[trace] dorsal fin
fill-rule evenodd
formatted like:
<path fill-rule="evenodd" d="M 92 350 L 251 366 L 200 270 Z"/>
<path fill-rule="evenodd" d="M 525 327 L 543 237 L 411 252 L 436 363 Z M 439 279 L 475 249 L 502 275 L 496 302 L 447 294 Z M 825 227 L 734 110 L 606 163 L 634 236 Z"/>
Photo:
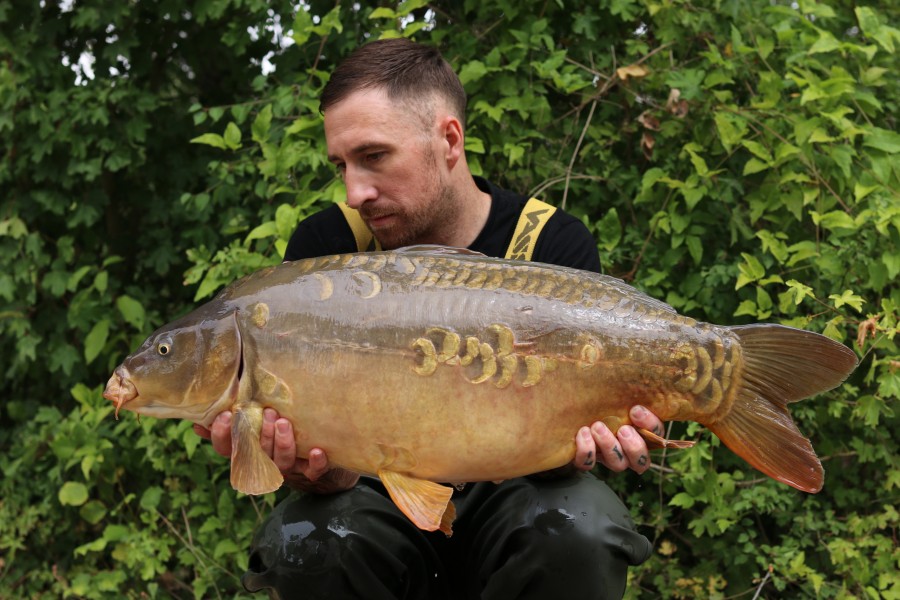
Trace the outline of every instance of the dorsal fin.
<path fill-rule="evenodd" d="M 431 244 L 421 244 L 419 245 L 407 246 L 396 249 L 394 252 L 405 254 L 407 253 L 426 254 L 435 254 L 443 256 L 459 256 L 482 257 L 487 257 L 483 253 L 465 248 L 456 247 Z"/>

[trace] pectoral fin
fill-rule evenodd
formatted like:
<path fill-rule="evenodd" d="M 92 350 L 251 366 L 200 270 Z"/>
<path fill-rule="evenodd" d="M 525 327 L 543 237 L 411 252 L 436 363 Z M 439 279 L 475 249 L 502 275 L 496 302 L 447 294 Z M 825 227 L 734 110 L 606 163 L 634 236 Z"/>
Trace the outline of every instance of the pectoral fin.
<path fill-rule="evenodd" d="M 262 421 L 262 407 L 253 406 L 235 409 L 233 417 L 232 434 L 231 481 L 233 489 L 249 495 L 257 495 L 272 492 L 280 488 L 283 482 L 283 477 L 272 459 L 263 451 L 259 440 Z"/>
<path fill-rule="evenodd" d="M 669 440 L 658 435 L 648 430 L 642 428 L 637 430 L 639 433 L 645 440 L 649 449 L 669 448 L 678 449 L 684 449 L 689 448 L 695 445 L 695 441 L 685 440 Z"/>
<path fill-rule="evenodd" d="M 451 524 L 455 517 L 455 508 L 450 501 L 453 489 L 430 481 L 415 478 L 392 471 L 383 470 L 378 472 L 379 477 L 384 484 L 394 502 L 403 513 L 420 529 L 430 531 L 441 530 L 449 537 L 452 533 Z"/>

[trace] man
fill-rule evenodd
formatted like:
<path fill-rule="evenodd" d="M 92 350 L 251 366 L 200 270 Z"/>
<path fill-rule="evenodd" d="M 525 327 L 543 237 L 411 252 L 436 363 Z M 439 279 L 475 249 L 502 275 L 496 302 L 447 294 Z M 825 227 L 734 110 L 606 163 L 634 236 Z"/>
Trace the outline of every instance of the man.
<path fill-rule="evenodd" d="M 330 466 L 324 449 L 313 449 L 307 459 L 298 459 L 291 424 L 267 408 L 260 443 L 282 471 L 290 487 L 310 493 L 293 496 L 278 506 L 257 534 L 244 584 L 250 590 L 270 589 L 276 597 L 393 599 L 514 598 L 549 599 L 572 594 L 588 599 L 622 597 L 628 565 L 640 564 L 649 556 L 650 543 L 635 531 L 625 507 L 606 485 L 588 473 L 598 461 L 616 472 L 629 468 L 641 473 L 649 467 L 648 448 L 634 427 L 621 427 L 615 436 L 601 422 L 586 425 L 574 434 L 577 455 L 571 465 L 552 472 L 503 482 L 470 484 L 453 496 L 458 510 L 452 538 L 420 531 L 395 508 L 378 481 Z M 288 246 L 284 260 L 358 251 L 360 242 L 352 221 L 354 209 L 381 248 L 391 249 L 413 244 L 436 244 L 468 248 L 493 256 L 505 255 L 527 200 L 471 175 L 463 149 L 466 96 L 457 76 L 436 50 L 402 39 L 376 41 L 360 48 L 335 70 L 321 97 L 329 160 L 337 167 L 347 188 L 346 207 L 333 206 L 299 224 Z M 595 271 L 600 267 L 594 240 L 581 222 L 558 210 L 546 222 L 533 247 L 533 260 Z M 222 456 L 230 456 L 230 413 L 222 413 L 209 431 L 197 428 Z M 661 433 L 661 421 L 640 406 L 631 415 L 636 426 Z"/>

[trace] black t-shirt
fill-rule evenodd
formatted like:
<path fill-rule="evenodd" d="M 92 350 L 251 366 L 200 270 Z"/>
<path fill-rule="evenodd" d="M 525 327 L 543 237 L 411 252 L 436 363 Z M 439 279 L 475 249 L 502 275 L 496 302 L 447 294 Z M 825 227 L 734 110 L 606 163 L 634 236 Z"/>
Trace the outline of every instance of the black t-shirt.
<path fill-rule="evenodd" d="M 600 263 L 595 240 L 582 222 L 570 215 L 558 209 L 547 222 L 539 237 L 531 261 L 553 264 L 600 273 Z M 309 217 L 300 223 L 290 239 L 283 260 L 294 260 L 326 255 L 357 252 L 356 242 L 351 229 L 339 208 L 335 205 Z M 469 249 L 493 257 L 503 257 L 512 239 L 519 218 L 528 198 L 500 188 L 481 178 L 474 177 L 479 189 L 491 195 L 491 208 L 486 224 Z"/>

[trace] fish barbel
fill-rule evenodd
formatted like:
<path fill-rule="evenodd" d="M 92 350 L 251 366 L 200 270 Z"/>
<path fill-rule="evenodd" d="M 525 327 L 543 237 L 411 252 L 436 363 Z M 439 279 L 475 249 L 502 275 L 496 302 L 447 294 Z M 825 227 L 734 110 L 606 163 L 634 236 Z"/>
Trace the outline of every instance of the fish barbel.
<path fill-rule="evenodd" d="M 286 263 L 250 274 L 187 315 L 157 330 L 115 370 L 103 395 L 121 408 L 152 417 L 189 419 L 206 427 L 224 410 L 233 410 L 231 480 L 234 489 L 252 495 L 278 490 L 284 478 L 258 442 L 264 407 L 272 407 L 293 423 L 299 457 L 316 447 L 324 449 L 331 465 L 380 477 L 399 508 L 422 529 L 450 531 L 453 514 L 450 488 L 439 483 L 509 479 L 558 467 L 574 459 L 576 431 L 600 419 L 614 431 L 628 422 L 629 408 L 642 403 L 663 420 L 690 420 L 703 424 L 747 462 L 772 478 L 811 493 L 821 490 L 824 472 L 809 440 L 797 430 L 786 404 L 838 386 L 858 363 L 853 350 L 814 332 L 767 324 L 727 327 L 698 322 L 614 278 L 564 267 L 489 258 L 468 251 L 435 247 L 413 247 L 396 251 L 339 255 Z M 643 431 L 652 444 L 666 441 Z"/>

